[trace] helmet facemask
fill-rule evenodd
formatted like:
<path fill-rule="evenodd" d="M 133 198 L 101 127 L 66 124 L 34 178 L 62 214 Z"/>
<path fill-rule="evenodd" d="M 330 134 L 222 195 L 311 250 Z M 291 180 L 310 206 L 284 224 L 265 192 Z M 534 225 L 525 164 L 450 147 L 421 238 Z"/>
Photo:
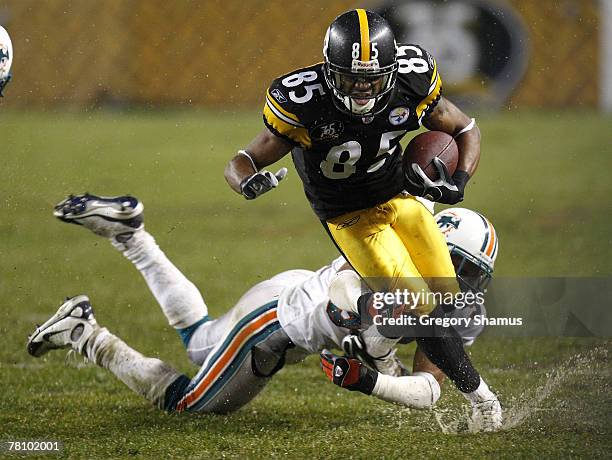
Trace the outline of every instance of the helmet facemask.
<path fill-rule="evenodd" d="M 367 62 L 354 60 L 352 69 L 345 69 L 326 62 L 325 67 L 325 74 L 327 82 L 334 94 L 334 102 L 337 108 L 350 115 L 362 117 L 373 116 L 384 110 L 388 102 L 390 94 L 395 84 L 397 73 L 397 63 L 380 70 L 378 66 L 378 61 L 375 59 Z"/>
<path fill-rule="evenodd" d="M 492 267 L 470 254 L 454 244 L 448 244 L 449 249 L 452 261 L 455 268 L 456 276 L 462 291 L 475 293 L 484 292 L 492 279 L 493 269 Z"/>

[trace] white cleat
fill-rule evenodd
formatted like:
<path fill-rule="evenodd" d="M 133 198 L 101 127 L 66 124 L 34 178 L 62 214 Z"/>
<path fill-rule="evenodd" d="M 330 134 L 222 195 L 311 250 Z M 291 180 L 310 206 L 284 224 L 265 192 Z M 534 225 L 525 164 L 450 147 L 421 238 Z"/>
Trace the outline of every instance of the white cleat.
<path fill-rule="evenodd" d="M 84 226 L 96 234 L 108 238 L 112 238 L 122 243 L 128 241 L 136 231 L 144 228 L 143 204 L 137 198 L 129 196 L 100 197 L 86 193 L 81 195 L 71 195 L 55 206 L 54 211 L 54 216 L 65 222 Z"/>
<path fill-rule="evenodd" d="M 66 300 L 52 317 L 41 326 L 36 329 L 28 339 L 27 348 L 28 353 L 35 357 L 39 357 L 54 349 L 71 348 L 80 353 L 83 351 L 84 346 L 94 330 L 99 327 L 94 317 L 91 305 L 88 296 L 80 295 Z"/>
<path fill-rule="evenodd" d="M 471 430 L 477 432 L 491 432 L 501 430 L 503 420 L 502 409 L 498 399 L 493 399 L 472 403 L 472 413 Z"/>

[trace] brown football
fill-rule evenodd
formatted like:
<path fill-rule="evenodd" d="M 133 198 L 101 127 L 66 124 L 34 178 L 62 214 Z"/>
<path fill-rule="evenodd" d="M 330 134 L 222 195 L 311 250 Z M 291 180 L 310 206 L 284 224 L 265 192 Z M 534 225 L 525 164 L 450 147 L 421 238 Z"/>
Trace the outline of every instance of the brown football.
<path fill-rule="evenodd" d="M 444 161 L 451 176 L 455 172 L 458 162 L 458 147 L 453 137 L 446 133 L 439 131 L 427 131 L 416 136 L 410 141 L 403 154 L 403 163 L 404 171 L 411 167 L 411 163 L 417 163 L 428 177 L 433 180 L 439 179 L 438 171 L 433 163 L 433 159 L 437 157 Z"/>

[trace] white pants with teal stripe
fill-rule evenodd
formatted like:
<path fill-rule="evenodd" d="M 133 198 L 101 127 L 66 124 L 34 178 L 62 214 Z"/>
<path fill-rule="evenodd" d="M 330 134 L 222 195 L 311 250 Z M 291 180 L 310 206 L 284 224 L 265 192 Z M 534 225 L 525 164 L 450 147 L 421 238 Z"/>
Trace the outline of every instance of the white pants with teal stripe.
<path fill-rule="evenodd" d="M 190 359 L 202 368 L 194 378 L 190 379 L 159 359 L 144 356 L 104 328 L 97 329 L 87 343 L 87 356 L 99 365 L 108 369 L 133 390 L 161 408 L 169 410 L 217 412 L 228 412 L 237 409 L 252 399 L 266 384 L 272 374 L 282 366 L 286 349 L 291 346 L 291 342 L 280 326 L 276 314 L 277 301 L 281 291 L 296 280 L 291 271 L 280 274 L 251 288 L 232 309 L 216 320 L 208 319 L 207 308 L 199 291 L 172 263 L 159 248 L 150 234 L 141 230 L 127 243 L 119 248 L 141 273 L 161 307 L 170 325 L 176 328 L 185 342 Z"/>
<path fill-rule="evenodd" d="M 233 411 L 245 405 L 261 391 L 271 376 L 283 365 L 285 351 L 291 346 L 291 342 L 281 327 L 276 314 L 278 297 L 285 285 L 281 280 L 269 280 L 258 284 L 248 291 L 231 310 L 218 319 L 202 324 L 194 333 L 187 345 L 188 352 L 192 361 L 202 365 L 201 369 L 190 382 L 177 393 L 167 396 L 166 409 L 182 411 L 198 411 L 222 413 Z"/>

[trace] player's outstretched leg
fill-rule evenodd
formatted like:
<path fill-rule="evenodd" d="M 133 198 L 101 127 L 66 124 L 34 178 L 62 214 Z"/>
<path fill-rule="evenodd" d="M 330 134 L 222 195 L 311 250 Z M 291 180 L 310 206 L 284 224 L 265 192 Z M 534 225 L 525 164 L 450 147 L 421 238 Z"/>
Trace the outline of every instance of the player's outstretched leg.
<path fill-rule="evenodd" d="M 54 349 L 71 348 L 97 364 L 109 370 L 132 390 L 141 395 L 158 407 L 164 409 L 173 409 L 177 400 L 181 397 L 190 380 L 159 359 L 146 357 L 134 350 L 105 328 L 99 326 L 94 317 L 92 307 L 87 296 L 81 295 L 66 300 L 49 320 L 35 330 L 28 340 L 27 349 L 32 356 L 39 357 Z"/>
<path fill-rule="evenodd" d="M 122 252 L 127 259 L 140 271 L 171 326 L 177 329 L 186 346 L 197 327 L 208 320 L 208 310 L 200 292 L 166 256 L 156 243 L 152 235 L 144 230 L 143 202 L 132 196 L 101 197 L 85 193 L 81 195 L 72 195 L 55 206 L 54 215 L 64 222 L 78 224 L 101 236 L 109 238 L 114 247 Z"/>
<path fill-rule="evenodd" d="M 130 239 L 135 232 L 144 228 L 143 210 L 144 206 L 138 199 L 130 196 L 100 197 L 86 193 L 81 195 L 71 195 L 56 205 L 54 209 L 54 216 L 65 222 L 80 225 L 103 237 L 114 239 L 119 242 L 124 242 Z"/>

